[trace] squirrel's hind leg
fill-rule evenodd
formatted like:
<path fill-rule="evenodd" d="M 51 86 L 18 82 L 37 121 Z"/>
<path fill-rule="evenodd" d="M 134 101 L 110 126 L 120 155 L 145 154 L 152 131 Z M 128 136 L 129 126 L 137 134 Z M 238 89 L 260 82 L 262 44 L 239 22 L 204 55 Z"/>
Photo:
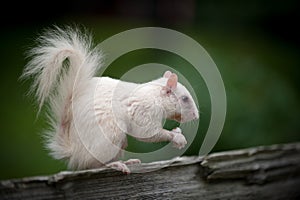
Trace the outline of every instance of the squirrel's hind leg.
<path fill-rule="evenodd" d="M 124 173 L 129 174 L 130 172 L 130 170 L 127 165 L 139 164 L 142 162 L 138 159 L 129 159 L 129 160 L 122 162 L 124 161 L 117 161 L 109 163 L 106 166 L 108 167 L 116 170 L 121 171 Z"/>
<path fill-rule="evenodd" d="M 124 161 L 124 164 L 128 165 L 137 164 L 141 164 L 141 160 L 137 159 L 130 159 L 126 161 Z"/>
<path fill-rule="evenodd" d="M 114 161 L 116 162 L 112 162 L 106 165 L 108 167 L 114 169 L 118 171 L 122 171 L 124 173 L 129 174 L 130 172 L 130 171 L 126 164 L 121 161 Z"/>

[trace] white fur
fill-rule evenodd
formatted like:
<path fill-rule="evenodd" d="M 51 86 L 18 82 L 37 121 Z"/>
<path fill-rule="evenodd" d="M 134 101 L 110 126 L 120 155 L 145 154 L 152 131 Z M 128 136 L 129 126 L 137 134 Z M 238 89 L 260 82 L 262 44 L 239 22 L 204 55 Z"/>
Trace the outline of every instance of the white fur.
<path fill-rule="evenodd" d="M 63 30 L 57 27 L 39 38 L 39 45 L 30 52 L 32 59 L 24 70 L 23 77 L 36 76 L 32 88 L 36 93 L 40 109 L 45 102 L 49 103 L 51 115 L 48 117 L 52 128 L 48 133 L 47 145 L 55 159 L 67 159 L 69 168 L 76 169 L 92 168 L 111 163 L 110 167 L 117 168 L 122 171 L 129 172 L 123 163 L 117 161 L 127 144 L 126 134 L 130 134 L 140 140 L 149 142 L 166 141 L 172 141 L 176 148 L 182 148 L 187 143 L 179 128 L 169 131 L 162 128 L 162 120 L 180 114 L 182 123 L 199 117 L 197 108 L 191 96 L 185 87 L 176 81 L 176 85 L 167 88 L 170 73 L 166 76 L 148 83 L 140 84 L 125 82 L 107 77 L 93 77 L 101 65 L 102 55 L 98 49 L 92 49 L 91 38 L 75 29 L 67 28 Z M 187 96 L 190 100 L 186 103 L 181 101 L 181 96 Z M 69 66 L 64 65 L 66 59 L 69 59 Z M 171 94 L 168 88 L 172 88 Z"/>

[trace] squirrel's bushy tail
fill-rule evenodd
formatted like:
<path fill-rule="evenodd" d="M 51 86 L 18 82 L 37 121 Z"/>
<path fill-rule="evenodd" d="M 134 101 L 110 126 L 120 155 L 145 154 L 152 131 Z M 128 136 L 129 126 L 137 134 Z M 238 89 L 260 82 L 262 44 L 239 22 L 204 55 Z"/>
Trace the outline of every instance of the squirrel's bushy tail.
<path fill-rule="evenodd" d="M 23 73 L 22 78 L 30 77 L 34 77 L 34 81 L 31 90 L 35 94 L 39 104 L 39 111 L 46 102 L 49 107 L 49 119 L 51 123 L 52 129 L 47 135 L 49 140 L 47 144 L 55 158 L 59 159 L 68 157 L 69 153 L 68 127 L 69 127 L 72 115 L 71 112 L 71 103 L 76 97 L 76 93 L 84 90 L 86 85 L 96 73 L 101 63 L 102 55 L 97 48 L 92 48 L 92 41 L 90 36 L 80 31 L 76 28 L 67 27 L 63 29 L 56 26 L 55 28 L 47 31 L 37 39 L 38 45 L 29 51 L 29 56 L 31 60 L 25 68 Z"/>

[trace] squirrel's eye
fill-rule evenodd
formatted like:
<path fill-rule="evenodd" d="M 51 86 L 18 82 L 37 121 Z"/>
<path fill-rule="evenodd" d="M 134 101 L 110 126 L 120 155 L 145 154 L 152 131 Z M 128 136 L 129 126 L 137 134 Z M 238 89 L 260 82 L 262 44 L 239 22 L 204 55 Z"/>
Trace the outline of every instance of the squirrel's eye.
<path fill-rule="evenodd" d="M 182 96 L 181 98 L 183 102 L 188 102 L 188 99 L 190 99 L 186 96 Z"/>

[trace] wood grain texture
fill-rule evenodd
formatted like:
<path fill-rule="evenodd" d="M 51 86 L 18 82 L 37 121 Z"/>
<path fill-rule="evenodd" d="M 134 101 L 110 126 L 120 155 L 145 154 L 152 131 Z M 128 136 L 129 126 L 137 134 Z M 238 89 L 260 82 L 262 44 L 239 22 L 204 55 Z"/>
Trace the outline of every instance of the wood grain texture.
<path fill-rule="evenodd" d="M 104 168 L 74 172 L 70 171 L 62 172 L 49 176 L 30 177 L 19 179 L 4 180 L 0 182 L 0 199 L 115 199 L 231 199 L 296 199 L 300 199 L 300 143 L 291 143 L 257 147 L 246 149 L 214 153 L 204 157 L 180 157 L 169 160 L 130 166 L 132 173 L 128 175 L 110 169 Z"/>

